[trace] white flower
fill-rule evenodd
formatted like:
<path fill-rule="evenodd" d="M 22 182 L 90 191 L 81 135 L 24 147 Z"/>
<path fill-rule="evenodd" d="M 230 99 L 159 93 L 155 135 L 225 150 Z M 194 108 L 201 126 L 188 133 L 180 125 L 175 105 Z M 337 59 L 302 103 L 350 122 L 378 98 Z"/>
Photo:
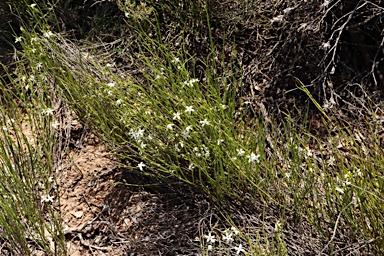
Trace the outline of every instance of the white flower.
<path fill-rule="evenodd" d="M 292 8 L 287 8 L 283 10 L 284 14 L 289 14 L 292 10 L 296 9 L 294 8 L 290 7 Z"/>
<path fill-rule="evenodd" d="M 330 2 L 329 0 L 325 0 L 323 4 L 321 4 L 320 8 L 321 6 L 321 9 L 328 7 L 328 6 Z"/>
<path fill-rule="evenodd" d="M 248 155 L 246 156 L 249 160 L 248 159 L 249 164 L 251 162 L 255 162 L 259 163 L 260 162 L 259 157 L 260 159 L 260 155 L 259 154 L 257 155 L 253 153 L 250 154 L 252 155 Z"/>
<path fill-rule="evenodd" d="M 42 63 L 38 62 L 35 67 L 38 71 L 39 70 L 42 68 Z"/>
<path fill-rule="evenodd" d="M 53 115 L 54 110 L 52 108 L 49 108 L 42 110 L 42 115 Z"/>
<path fill-rule="evenodd" d="M 237 247 L 232 248 L 236 250 L 236 255 L 238 255 L 242 252 L 245 253 L 246 251 L 242 248 L 242 244 L 238 244 L 240 245 Z"/>
<path fill-rule="evenodd" d="M 187 126 L 185 130 L 187 132 L 193 131 L 191 130 L 193 129 L 192 126 Z"/>
<path fill-rule="evenodd" d="M 227 109 L 228 107 L 228 105 L 222 104 L 221 107 L 223 110 Z"/>
<path fill-rule="evenodd" d="M 193 87 L 193 84 L 199 82 L 199 80 L 195 78 L 190 80 L 184 81 L 184 85 L 191 87 Z"/>
<path fill-rule="evenodd" d="M 43 36 L 44 34 L 44 37 L 48 38 L 53 36 L 54 35 L 51 31 L 48 31 L 44 32 Z"/>
<path fill-rule="evenodd" d="M 173 120 L 177 120 L 176 119 L 180 120 L 181 119 L 180 116 L 181 113 L 180 112 L 176 112 L 173 117 Z"/>
<path fill-rule="evenodd" d="M 3 131 L 8 131 L 8 128 L 5 126 L 2 127 Z"/>
<path fill-rule="evenodd" d="M 168 128 L 166 129 L 173 130 L 173 128 L 174 124 L 168 124 L 167 127 Z"/>
<path fill-rule="evenodd" d="M 61 124 L 57 121 L 55 121 L 52 125 L 52 126 L 54 129 L 58 129 L 60 125 Z"/>
<path fill-rule="evenodd" d="M 213 234 L 212 236 L 210 231 L 207 236 L 206 234 L 204 237 L 207 241 L 207 243 L 214 243 L 216 242 L 216 238 Z"/>
<path fill-rule="evenodd" d="M 189 135 L 190 130 L 191 132 L 193 128 L 191 127 L 193 126 L 187 126 L 185 130 L 185 131 L 182 132 L 183 137 L 187 139 L 187 138 L 191 137 Z"/>
<path fill-rule="evenodd" d="M 227 243 L 229 244 L 235 240 L 232 238 L 232 232 L 229 231 L 231 230 L 226 230 L 224 233 L 224 235 L 222 235 L 222 240 Z"/>
<path fill-rule="evenodd" d="M 277 22 L 282 22 L 284 18 L 284 15 L 279 15 L 275 17 L 271 20 L 272 23 Z"/>
<path fill-rule="evenodd" d="M 140 129 L 140 128 L 136 130 L 132 129 L 131 128 L 129 134 L 130 134 L 132 139 L 133 139 L 137 142 L 141 142 L 143 137 L 144 137 L 144 129 Z"/>
<path fill-rule="evenodd" d="M 331 46 L 329 41 L 327 41 L 327 42 L 322 44 L 322 48 L 325 50 L 328 50 Z"/>
<path fill-rule="evenodd" d="M 179 143 L 175 144 L 175 147 L 176 151 L 180 151 L 182 147 L 183 149 L 184 145 L 184 144 L 181 140 Z"/>
<path fill-rule="evenodd" d="M 188 168 L 189 170 L 193 170 L 195 167 L 193 163 L 191 163 Z"/>
<path fill-rule="evenodd" d="M 331 166 L 335 165 L 334 164 L 335 158 L 332 156 L 331 156 L 328 161 L 328 164 Z"/>
<path fill-rule="evenodd" d="M 142 171 L 143 171 L 143 169 L 146 165 L 142 162 L 140 162 L 137 167 Z"/>
<path fill-rule="evenodd" d="M 106 85 L 109 86 L 111 88 L 115 87 L 117 85 L 113 82 L 109 83 Z"/>
<path fill-rule="evenodd" d="M 245 153 L 246 152 L 242 149 L 236 149 L 237 155 L 239 156 L 243 156 Z"/>
<path fill-rule="evenodd" d="M 301 32 L 300 31 L 305 29 L 307 27 L 307 23 L 301 23 L 299 29 L 298 27 L 297 32 Z"/>
<path fill-rule="evenodd" d="M 33 3 L 35 4 L 31 4 L 30 6 L 33 10 L 35 8 L 37 4 Z"/>
<path fill-rule="evenodd" d="M 116 102 L 117 105 L 121 105 L 123 102 L 123 100 L 122 99 L 118 99 Z"/>
<path fill-rule="evenodd" d="M 49 202 L 53 203 L 53 200 L 54 196 L 51 196 L 48 194 L 46 195 L 41 196 L 41 203 L 45 203 L 45 202 L 49 203 Z"/>
<path fill-rule="evenodd" d="M 179 63 L 180 61 L 181 60 L 177 57 L 176 57 L 172 60 L 170 61 L 173 63 Z"/>
<path fill-rule="evenodd" d="M 185 110 L 185 112 L 190 114 L 195 111 L 193 108 L 193 106 L 187 106 Z"/>
<path fill-rule="evenodd" d="M 232 226 L 231 229 L 234 234 L 237 235 L 239 234 L 239 232 L 237 228 Z"/>
<path fill-rule="evenodd" d="M 281 222 L 279 220 L 275 222 L 275 232 L 280 232 L 281 231 L 283 226 Z"/>
<path fill-rule="evenodd" d="M 344 190 L 342 188 L 338 187 L 336 187 L 335 190 L 342 194 L 344 193 Z"/>
<path fill-rule="evenodd" d="M 217 143 L 218 146 L 224 142 L 224 140 L 223 139 L 219 139 L 218 138 Z"/>
<path fill-rule="evenodd" d="M 200 121 L 200 122 L 203 128 L 205 125 L 210 125 L 210 122 L 206 119 L 202 120 L 204 121 Z"/>
<path fill-rule="evenodd" d="M 15 43 L 21 42 L 22 38 L 23 37 L 16 37 L 14 44 Z"/>

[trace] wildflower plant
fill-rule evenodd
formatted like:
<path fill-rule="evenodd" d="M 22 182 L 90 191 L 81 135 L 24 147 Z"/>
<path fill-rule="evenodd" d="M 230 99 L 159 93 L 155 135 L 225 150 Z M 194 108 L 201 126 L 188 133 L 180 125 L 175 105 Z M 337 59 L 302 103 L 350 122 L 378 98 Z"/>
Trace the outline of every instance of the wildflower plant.
<path fill-rule="evenodd" d="M 121 158 L 129 160 L 126 166 L 130 170 L 167 179 L 171 177 L 200 188 L 218 202 L 229 201 L 239 205 L 256 202 L 275 207 L 288 214 L 309 222 L 331 244 L 337 233 L 347 231 L 354 239 L 377 242 L 375 249 L 382 252 L 380 238 L 383 231 L 383 180 L 384 155 L 380 139 L 376 132 L 364 139 L 347 127 L 332 122 L 320 105 L 313 102 L 324 117 L 324 126 L 329 129 L 330 141 L 325 142 L 309 133 L 306 127 L 299 126 L 287 115 L 287 122 L 279 126 L 259 114 L 248 115 L 251 107 L 243 102 L 241 88 L 242 75 L 241 66 L 234 57 L 229 65 L 218 58 L 212 36 L 208 34 L 211 51 L 202 61 L 204 70 L 197 73 L 195 64 L 198 57 L 188 51 L 184 41 L 180 41 L 178 45 L 165 41 L 157 22 L 157 1 L 146 1 L 149 5 L 118 1 L 119 6 L 127 13 L 127 26 L 134 27 L 138 43 L 125 59 L 133 58 L 138 72 L 130 76 L 123 76 L 125 71 L 114 72 L 117 68 L 102 63 L 111 63 L 111 59 L 103 60 L 100 53 L 95 56 L 87 49 L 55 32 L 41 18 L 39 6 L 32 6 L 28 11 L 39 23 L 31 30 L 26 29 L 15 39 L 22 47 L 33 72 L 22 71 L 15 81 L 20 93 L 21 102 L 28 102 L 27 93 L 31 91 L 41 97 L 34 101 L 36 112 L 30 114 L 35 126 L 47 128 L 50 134 L 38 133 L 39 140 L 32 143 L 22 135 L 18 137 L 27 147 L 31 156 L 28 160 L 29 166 L 38 168 L 21 168 L 15 161 L 20 156 L 8 150 L 14 146 L 10 135 L 20 118 L 13 115 L 4 115 L 1 125 L 3 137 L 2 155 L 6 173 L 13 173 L 11 181 L 19 185 L 15 188 L 3 187 L 1 193 L 14 195 L 25 188 L 23 183 L 32 181 L 16 178 L 17 171 L 41 170 L 37 177 L 50 177 L 51 173 L 42 172 L 43 167 L 51 168 L 52 133 L 58 125 L 54 120 L 55 109 L 42 95 L 57 95 L 68 102 L 83 122 L 89 124 L 95 133 L 108 144 L 111 151 Z M 268 249 L 286 255 L 283 219 L 270 225 L 274 233 L 272 241 L 253 230 L 251 240 L 246 231 L 238 236 L 235 231 L 214 231 L 204 234 L 208 251 L 213 251 L 221 246 L 228 249 L 227 255 L 242 254 L 268 255 Z M 16 229 L 7 226 L 7 239 L 12 240 L 23 255 L 27 252 L 25 229 L 16 216 L 17 205 L 10 203 L 12 196 L 3 201 L 5 216 L 10 216 Z M 49 210 L 58 199 L 47 184 L 42 191 L 27 190 L 18 203 L 22 213 L 32 212 L 32 206 L 24 203 L 28 200 Z M 285 17 L 296 10 L 290 8 L 268 22 L 274 26 L 285 23 Z M 308 96 L 310 100 L 315 101 L 308 89 L 299 86 Z M 373 131 L 379 130 L 380 123 L 372 123 L 370 127 Z M 204 10 L 206 22 L 210 32 L 208 11 Z M 204 1 L 190 1 L 197 6 L 204 5 Z M 47 226 L 40 218 L 36 223 Z M 44 163 L 42 155 L 38 148 L 44 151 Z M 196 11 L 196 15 L 201 19 L 201 13 Z M 26 188 L 31 189 L 31 184 L 27 183 Z M 7 222 L 4 216 L 1 223 Z"/>

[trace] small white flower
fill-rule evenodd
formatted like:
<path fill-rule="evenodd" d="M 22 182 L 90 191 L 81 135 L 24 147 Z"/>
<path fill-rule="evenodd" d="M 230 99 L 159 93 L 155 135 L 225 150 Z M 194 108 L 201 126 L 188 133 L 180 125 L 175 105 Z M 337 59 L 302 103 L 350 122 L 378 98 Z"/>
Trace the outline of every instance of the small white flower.
<path fill-rule="evenodd" d="M 280 232 L 281 231 L 283 226 L 281 222 L 279 220 L 275 222 L 275 232 Z"/>
<path fill-rule="evenodd" d="M 106 85 L 109 86 L 111 88 L 115 87 L 117 85 L 113 82 L 109 83 Z"/>
<path fill-rule="evenodd" d="M 191 163 L 188 168 L 189 170 L 193 170 L 195 167 L 193 163 Z"/>
<path fill-rule="evenodd" d="M 322 8 L 320 9 L 324 9 L 327 8 L 330 2 L 329 0 L 325 0 L 323 4 L 322 3 L 320 7 Z"/>
<path fill-rule="evenodd" d="M 197 83 L 199 82 L 199 79 L 195 78 L 194 78 L 190 80 L 190 84 Z"/>
<path fill-rule="evenodd" d="M 204 121 L 200 121 L 202 127 L 204 127 L 206 125 L 210 125 L 210 122 L 206 119 L 202 120 Z"/>
<path fill-rule="evenodd" d="M 343 194 L 344 192 L 344 190 L 342 188 L 338 187 L 336 187 L 335 190 L 340 193 Z"/>
<path fill-rule="evenodd" d="M 208 245 L 207 249 L 208 251 L 212 251 L 213 250 L 213 246 L 211 244 L 209 245 Z"/>
<path fill-rule="evenodd" d="M 8 128 L 5 126 L 2 127 L 3 131 L 8 131 Z"/>
<path fill-rule="evenodd" d="M 343 186 L 347 186 L 351 185 L 351 181 L 350 183 L 349 179 L 345 179 L 347 180 L 343 181 Z"/>
<path fill-rule="evenodd" d="M 228 107 L 228 105 L 222 104 L 221 107 L 223 110 L 227 109 Z"/>
<path fill-rule="evenodd" d="M 239 246 L 232 248 L 236 250 L 236 255 L 239 255 L 242 251 L 243 253 L 247 252 L 243 249 L 242 244 L 239 244 Z"/>
<path fill-rule="evenodd" d="M 181 113 L 180 112 L 176 112 L 175 114 L 174 112 L 173 120 L 180 120 L 181 119 L 180 116 Z"/>
<path fill-rule="evenodd" d="M 192 126 L 187 126 L 185 130 L 187 132 L 193 131 L 191 130 L 193 129 Z"/>
<path fill-rule="evenodd" d="M 332 156 L 331 156 L 328 161 L 328 164 L 331 166 L 335 165 L 334 164 L 335 158 Z"/>
<path fill-rule="evenodd" d="M 242 149 L 236 149 L 237 155 L 239 156 L 243 156 L 245 153 L 246 152 Z"/>
<path fill-rule="evenodd" d="M 21 42 L 22 38 L 23 37 L 16 37 L 15 40 L 14 44 L 15 43 Z"/>
<path fill-rule="evenodd" d="M 199 82 L 199 80 L 195 78 L 190 80 L 184 81 L 184 85 L 185 85 L 189 87 L 193 87 L 193 84 Z"/>
<path fill-rule="evenodd" d="M 322 44 L 322 48 L 325 50 L 328 50 L 331 46 L 330 42 L 328 40 L 327 42 Z"/>
<path fill-rule="evenodd" d="M 175 144 L 175 147 L 176 151 L 180 151 L 184 146 L 184 144 L 181 140 L 179 143 Z"/>
<path fill-rule="evenodd" d="M 54 110 L 52 108 L 49 108 L 42 110 L 42 115 L 53 115 Z"/>
<path fill-rule="evenodd" d="M 193 108 L 193 106 L 187 106 L 185 110 L 185 112 L 190 114 L 195 111 Z"/>
<path fill-rule="evenodd" d="M 49 202 L 53 203 L 54 196 L 51 196 L 49 194 L 41 196 L 41 203 L 45 203 L 45 202 L 49 203 Z"/>
<path fill-rule="evenodd" d="M 218 147 L 220 145 L 225 141 L 223 139 L 218 139 L 217 142 Z"/>
<path fill-rule="evenodd" d="M 35 8 L 37 4 L 33 3 L 35 4 L 31 4 L 30 6 L 33 10 Z"/>
<path fill-rule="evenodd" d="M 60 125 L 61 124 L 57 121 L 55 121 L 52 125 L 52 126 L 54 129 L 58 129 Z"/>
<path fill-rule="evenodd" d="M 290 7 L 292 8 L 287 8 L 283 10 L 284 14 L 289 14 L 292 10 L 296 9 L 294 8 Z"/>
<path fill-rule="evenodd" d="M 222 235 L 222 240 L 227 243 L 229 244 L 233 242 L 234 240 L 232 237 L 232 232 L 231 232 L 228 230 L 227 229 L 224 233 L 224 235 Z"/>
<path fill-rule="evenodd" d="M 231 229 L 234 234 L 237 235 L 239 234 L 239 230 L 235 227 L 232 226 Z"/>
<path fill-rule="evenodd" d="M 38 41 L 38 37 L 32 37 L 31 39 L 31 43 L 34 43 L 32 42 Z"/>
<path fill-rule="evenodd" d="M 259 163 L 260 162 L 259 157 L 260 159 L 260 155 L 259 154 L 257 155 L 252 152 L 251 155 L 248 155 L 246 156 L 248 159 L 249 164 L 251 162 L 255 162 Z"/>
<path fill-rule="evenodd" d="M 49 38 L 53 36 L 54 35 L 51 31 L 48 31 L 44 32 L 43 36 L 44 34 L 44 37 Z"/>
<path fill-rule="evenodd" d="M 114 66 L 114 64 L 108 63 L 107 62 L 106 67 L 110 68 Z"/>
<path fill-rule="evenodd" d="M 279 15 L 275 17 L 271 20 L 272 23 L 277 22 L 282 22 L 284 18 L 284 15 Z"/>
<path fill-rule="evenodd" d="M 129 135 L 130 134 L 132 139 L 133 139 L 137 142 L 141 142 L 143 137 L 144 137 L 144 129 L 140 129 L 140 128 L 136 130 L 134 129 L 130 129 Z"/>
<path fill-rule="evenodd" d="M 143 142 L 141 142 L 140 147 L 143 149 L 148 145 Z"/>
<path fill-rule="evenodd" d="M 122 99 L 118 99 L 116 102 L 117 105 L 121 105 L 123 102 L 123 100 Z"/>
<path fill-rule="evenodd" d="M 137 167 L 142 171 L 143 171 L 143 169 L 146 165 L 142 162 L 140 162 Z"/>
<path fill-rule="evenodd" d="M 42 66 L 42 63 L 38 62 L 40 63 L 37 63 L 35 67 L 37 70 L 41 70 Z"/>
<path fill-rule="evenodd" d="M 207 241 L 207 243 L 214 243 L 216 242 L 216 238 L 215 236 L 210 233 L 212 232 L 209 232 L 207 236 L 206 234 L 204 237 Z"/>
<path fill-rule="evenodd" d="M 297 32 L 301 32 L 300 31 L 305 29 L 307 27 L 307 23 L 301 23 L 299 29 L 298 27 Z"/>
<path fill-rule="evenodd" d="M 168 124 L 167 127 L 168 130 L 173 130 L 173 128 L 174 124 Z"/>
<path fill-rule="evenodd" d="M 176 57 L 172 60 L 170 61 L 173 63 L 179 63 L 180 61 L 181 60 L 177 57 Z"/>

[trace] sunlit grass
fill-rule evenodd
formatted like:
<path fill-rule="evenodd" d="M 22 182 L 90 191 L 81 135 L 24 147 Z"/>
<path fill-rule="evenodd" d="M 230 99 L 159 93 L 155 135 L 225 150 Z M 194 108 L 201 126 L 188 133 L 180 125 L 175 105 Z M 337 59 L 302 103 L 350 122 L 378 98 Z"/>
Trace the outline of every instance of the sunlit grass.
<path fill-rule="evenodd" d="M 137 26 L 139 50 L 133 54 L 138 75 L 121 76 L 125 71 L 107 64 L 109 59 L 104 60 L 59 33 L 52 33 L 43 19 L 33 30 L 25 28 L 19 39 L 29 67 L 28 71 L 20 64 L 17 78 L 11 78 L 17 91 L 5 95 L 4 99 L 10 103 L 17 97 L 29 114 L 20 115 L 20 107 L 12 104 L 3 109 L 1 150 L 4 180 L 10 180 L 1 190 L 4 217 L 0 224 L 6 231 L 5 239 L 11 242 L 16 251 L 27 255 L 30 251 L 27 240 L 30 236 L 47 251 L 52 251 L 45 229 L 54 234 L 60 230 L 59 218 L 55 217 L 48 195 L 56 196 L 49 179 L 53 172 L 55 141 L 51 112 L 51 99 L 44 96 L 57 95 L 67 101 L 82 121 L 90 125 L 95 133 L 106 142 L 112 152 L 129 163 L 125 167 L 132 171 L 162 178 L 169 182 L 177 181 L 200 188 L 220 205 L 247 205 L 257 202 L 280 209 L 281 217 L 275 224 L 273 236 L 264 236 L 265 227 L 260 227 L 260 235 L 240 233 L 238 244 L 232 246 L 223 242 L 221 230 L 211 230 L 211 235 L 202 234 L 202 250 L 208 255 L 214 252 L 226 253 L 237 252 L 252 255 L 286 255 L 287 249 L 284 239 L 285 215 L 295 216 L 298 222 L 305 221 L 314 226 L 325 241 L 320 251 L 332 253 L 333 242 L 346 239 L 364 242 L 377 253 L 382 252 L 383 216 L 383 184 L 384 152 L 378 132 L 381 120 L 367 122 L 362 129 L 366 134 L 336 122 L 331 122 L 319 105 L 315 105 L 324 116 L 324 126 L 330 131 L 324 140 L 310 134 L 308 129 L 288 117 L 282 129 L 274 123 L 267 125 L 261 116 L 250 115 L 252 106 L 241 100 L 241 68 L 233 57 L 230 71 L 210 53 L 203 61 L 204 73 L 198 77 L 193 63 L 196 56 L 186 51 L 182 45 L 178 50 L 162 41 L 153 19 L 149 19 L 145 28 Z M 147 15 L 156 15 L 142 5 L 133 19 L 140 23 Z M 27 138 L 21 126 L 22 121 L 29 123 L 35 137 Z M 64 253 L 63 237 L 52 235 L 60 246 Z M 157 31 L 157 36 L 146 35 L 148 26 Z M 36 181 L 41 181 L 41 188 L 36 189 Z M 211 239 L 214 232 L 220 239 Z M 216 45 L 211 44 L 213 54 Z M 3 82 L 2 90 L 8 86 Z"/>

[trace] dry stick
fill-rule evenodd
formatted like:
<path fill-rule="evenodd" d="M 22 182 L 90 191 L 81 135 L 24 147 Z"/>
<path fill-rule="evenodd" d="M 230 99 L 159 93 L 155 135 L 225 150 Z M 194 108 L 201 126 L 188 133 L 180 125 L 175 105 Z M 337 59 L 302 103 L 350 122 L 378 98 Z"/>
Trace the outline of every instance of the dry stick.
<path fill-rule="evenodd" d="M 373 77 L 375 85 L 376 86 L 378 86 L 377 80 L 375 75 L 374 71 L 376 67 L 376 65 L 381 61 L 376 61 L 378 56 L 380 52 L 380 49 L 383 47 L 384 43 L 384 36 L 379 46 L 373 61 L 371 69 L 371 73 Z M 382 35 L 384 32 L 384 28 L 382 31 Z"/>
<path fill-rule="evenodd" d="M 329 241 L 318 255 L 320 256 L 330 244 L 334 239 L 336 234 L 338 223 L 341 217 L 341 214 L 352 204 L 352 200 L 348 205 L 343 208 L 339 214 L 336 221 L 333 232 L 331 239 Z"/>

